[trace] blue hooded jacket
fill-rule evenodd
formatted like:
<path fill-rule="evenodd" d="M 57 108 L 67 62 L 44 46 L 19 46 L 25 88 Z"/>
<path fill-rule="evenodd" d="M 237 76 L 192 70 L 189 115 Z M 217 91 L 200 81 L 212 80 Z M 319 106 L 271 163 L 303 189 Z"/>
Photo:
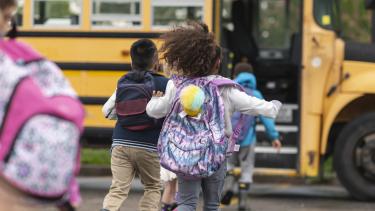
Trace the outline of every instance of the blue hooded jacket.
<path fill-rule="evenodd" d="M 241 73 L 235 78 L 235 82 L 239 83 L 240 85 L 244 87 L 252 90 L 253 96 L 258 98 L 260 99 L 264 99 L 261 93 L 256 88 L 256 79 L 254 75 L 253 74 L 244 72 L 245 73 Z M 261 116 L 258 116 L 260 120 L 265 127 L 267 136 L 268 137 L 270 141 L 275 141 L 273 140 L 279 139 L 279 134 L 276 129 L 275 127 L 275 123 L 273 119 Z M 250 128 L 247 134 L 244 139 L 245 140 L 239 140 L 239 143 L 241 147 L 243 147 L 251 145 L 256 143 L 256 122 L 258 121 L 254 121 L 254 125 Z"/>

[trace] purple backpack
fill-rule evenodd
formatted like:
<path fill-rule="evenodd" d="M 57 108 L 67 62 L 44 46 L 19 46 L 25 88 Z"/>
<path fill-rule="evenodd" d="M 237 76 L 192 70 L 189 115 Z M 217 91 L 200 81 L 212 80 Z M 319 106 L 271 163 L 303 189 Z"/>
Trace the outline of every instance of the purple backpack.
<path fill-rule="evenodd" d="M 84 110 L 75 93 L 59 68 L 44 58 L 28 46 L 15 40 L 0 40 L 0 172 L 0 176 L 16 188 L 40 199 L 52 200 L 58 203 L 68 201 L 74 204 L 80 201 L 78 185 L 75 179 L 80 167 L 80 150 L 79 143 L 80 135 L 83 129 Z"/>
<path fill-rule="evenodd" d="M 232 81 L 221 76 L 190 79 L 182 77 L 173 76 L 172 79 L 177 89 L 171 110 L 166 117 L 159 139 L 158 146 L 158 150 L 162 166 L 178 175 L 189 179 L 209 177 L 218 170 L 225 160 L 227 155 L 233 152 L 235 147 L 236 141 L 242 127 L 242 120 L 236 125 L 232 137 L 227 137 L 224 132 L 225 131 L 224 104 L 220 94 L 219 88 L 225 86 L 234 86 L 242 89 L 239 85 Z M 198 118 L 180 115 L 183 109 L 180 103 L 180 93 L 184 87 L 190 85 L 195 85 L 201 88 L 205 93 L 205 101 L 202 108 L 202 112 Z"/>
<path fill-rule="evenodd" d="M 243 118 L 242 120 L 243 122 L 240 135 L 239 134 L 238 141 L 243 141 L 246 137 L 251 127 L 253 127 L 256 119 L 254 116 L 250 115 L 243 115 L 239 112 L 234 112 L 231 119 L 232 125 L 237 125 L 241 118 Z M 253 96 L 253 92 L 251 89 L 244 87 L 244 91 L 250 96 Z"/>

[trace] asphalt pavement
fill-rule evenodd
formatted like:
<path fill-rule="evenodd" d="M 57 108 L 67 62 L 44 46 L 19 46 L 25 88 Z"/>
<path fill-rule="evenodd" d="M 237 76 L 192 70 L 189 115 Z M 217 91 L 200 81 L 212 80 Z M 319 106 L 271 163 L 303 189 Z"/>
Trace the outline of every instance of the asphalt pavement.
<path fill-rule="evenodd" d="M 339 211 L 375 211 L 375 202 L 360 202 L 351 198 L 344 188 L 339 185 L 314 185 L 282 183 L 264 183 L 260 184 L 254 184 L 249 196 L 248 202 L 252 211 Z M 78 211 L 89 211 L 100 210 L 103 199 L 111 183 L 111 177 L 85 177 L 79 179 L 83 198 L 83 202 Z M 126 211 L 136 211 L 138 203 L 142 196 L 143 186 L 137 178 L 133 183 L 129 197 L 124 203 L 121 210 Z M 237 209 L 235 204 L 228 207 L 221 208 L 222 211 L 235 211 Z M 202 211 L 202 201 L 200 203 L 198 211 Z"/>

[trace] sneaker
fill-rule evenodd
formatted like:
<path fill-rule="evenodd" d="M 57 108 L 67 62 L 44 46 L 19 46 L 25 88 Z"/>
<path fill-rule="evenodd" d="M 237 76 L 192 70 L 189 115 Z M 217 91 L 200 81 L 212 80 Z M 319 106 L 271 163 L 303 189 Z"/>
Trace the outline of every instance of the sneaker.
<path fill-rule="evenodd" d="M 226 191 L 221 200 L 221 204 L 226 205 L 230 205 L 231 201 L 231 200 L 234 195 L 233 191 Z"/>
<path fill-rule="evenodd" d="M 176 207 L 177 209 L 178 205 L 177 203 L 173 203 L 172 206 L 171 206 L 173 211 L 177 210 Z"/>
<path fill-rule="evenodd" d="M 238 211 L 250 211 L 250 208 L 248 208 L 247 203 L 248 199 L 248 195 L 250 187 L 250 184 L 242 183 L 240 184 L 239 185 L 239 198 Z"/>
<path fill-rule="evenodd" d="M 251 209 L 247 207 L 240 207 L 239 206 L 238 211 L 251 211 Z"/>
<path fill-rule="evenodd" d="M 178 203 L 174 203 L 172 204 L 162 204 L 162 206 L 161 211 L 172 211 L 176 209 L 178 205 L 176 204 Z"/>

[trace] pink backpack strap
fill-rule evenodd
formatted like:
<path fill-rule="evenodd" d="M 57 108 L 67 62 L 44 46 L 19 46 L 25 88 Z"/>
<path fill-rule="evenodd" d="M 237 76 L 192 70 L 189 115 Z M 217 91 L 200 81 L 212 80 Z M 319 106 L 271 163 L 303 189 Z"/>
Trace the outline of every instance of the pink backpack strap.
<path fill-rule="evenodd" d="M 239 151 L 238 150 L 236 146 L 236 143 L 241 133 L 241 128 L 242 130 L 245 120 L 245 116 L 242 114 L 241 114 L 237 123 L 234 127 L 232 137 L 231 135 L 230 145 L 228 151 L 229 155 L 230 154 L 235 151 Z M 241 86 L 235 82 L 229 79 L 223 78 L 218 78 L 220 79 L 215 79 L 211 81 L 211 83 L 219 87 L 224 86 L 233 86 L 239 89 L 240 90 L 245 92 L 245 91 L 242 86 Z"/>
<path fill-rule="evenodd" d="M 74 207 L 78 207 L 82 200 L 80 194 L 79 185 L 77 181 L 76 177 L 73 177 L 71 183 L 69 187 L 68 194 L 68 200 L 70 204 Z"/>
<path fill-rule="evenodd" d="M 19 85 L 13 96 L 13 102 L 17 100 L 17 103 L 10 103 L 9 108 L 5 122 L 8 122 L 8 116 L 15 117 L 11 120 L 13 124 L 4 124 L 1 132 L 0 139 L 2 143 L 2 147 L 0 149 L 0 160 L 4 159 L 6 152 L 10 149 L 12 141 L 17 134 L 17 131 L 21 129 L 23 122 L 24 122 L 38 112 L 42 112 L 58 116 L 75 123 L 82 132 L 83 128 L 83 123 L 84 111 L 81 107 L 81 104 L 71 97 L 61 96 L 55 96 L 47 100 L 43 97 L 43 93 L 38 88 L 32 78 L 26 78 Z M 24 105 L 28 105 L 27 109 L 24 109 Z"/>
<path fill-rule="evenodd" d="M 27 63 L 33 61 L 39 60 L 44 58 L 43 56 L 36 51 L 30 46 L 22 42 L 20 42 L 14 39 L 7 40 L 3 39 L 0 39 L 0 50 L 4 52 L 7 55 L 14 61 L 17 63 Z"/>

